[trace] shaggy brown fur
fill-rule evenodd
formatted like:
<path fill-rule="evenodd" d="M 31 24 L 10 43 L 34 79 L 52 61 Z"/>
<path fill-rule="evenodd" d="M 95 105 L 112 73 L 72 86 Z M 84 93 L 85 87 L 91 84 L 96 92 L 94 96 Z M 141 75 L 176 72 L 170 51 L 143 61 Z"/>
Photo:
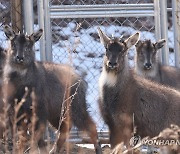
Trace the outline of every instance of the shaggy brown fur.
<path fill-rule="evenodd" d="M 158 60 L 157 55 L 159 49 L 162 48 L 165 43 L 165 40 L 161 40 L 155 43 L 152 43 L 151 40 L 146 40 L 144 41 L 139 41 L 136 45 L 136 52 L 137 50 L 135 61 L 135 73 L 136 73 L 141 76 L 151 80 L 162 84 L 168 86 L 172 87 L 178 90 L 180 90 L 180 69 L 175 67 L 167 66 L 162 65 Z"/>
<path fill-rule="evenodd" d="M 45 126 L 47 120 L 58 130 L 59 124 L 61 111 L 62 109 L 62 105 L 65 101 L 64 109 L 66 114 L 60 128 L 60 136 L 57 145 L 57 152 L 59 152 L 63 144 L 68 136 L 70 130 L 73 124 L 81 130 L 86 131 L 92 140 L 96 149 L 96 153 L 101 153 L 101 149 L 98 142 L 98 138 L 95 124 L 89 115 L 87 109 L 85 97 L 86 97 L 86 84 L 84 80 L 78 75 L 75 72 L 70 66 L 60 64 L 56 64 L 41 62 L 36 62 L 35 60 L 33 48 L 34 43 L 39 40 L 42 34 L 42 30 L 40 30 L 36 33 L 34 33 L 30 36 L 22 34 L 15 34 L 10 27 L 6 26 L 5 29 L 5 33 L 11 41 L 11 49 L 8 54 L 7 61 L 4 70 L 4 80 L 8 80 L 15 89 L 12 94 L 8 94 L 8 104 L 9 102 L 13 108 L 14 106 L 14 99 L 17 98 L 20 100 L 24 94 L 25 87 L 28 87 L 29 93 L 24 104 L 23 104 L 19 113 L 19 116 L 25 113 L 31 118 L 31 106 L 32 102 L 30 94 L 33 88 L 36 96 L 36 113 L 38 118 L 38 122 L 36 128 L 38 130 L 40 126 Z M 28 119 L 29 121 L 32 119 Z"/>
<path fill-rule="evenodd" d="M 108 37 L 99 29 L 98 31 L 101 41 L 106 48 L 106 54 L 104 57 L 104 61 L 103 70 L 100 77 L 99 81 L 100 89 L 100 99 L 99 104 L 102 115 L 105 121 L 109 128 L 110 132 L 110 139 L 111 147 L 113 148 L 119 143 L 124 141 L 126 145 L 129 145 L 129 140 L 133 135 L 133 130 L 136 126 L 136 133 L 142 137 L 148 136 L 152 137 L 157 135 L 165 128 L 169 127 L 171 123 L 175 124 L 180 125 L 180 93 L 177 91 L 154 83 L 140 77 L 136 75 L 131 71 L 129 70 L 128 65 L 127 50 L 137 42 L 139 38 L 139 32 L 129 38 L 125 41 L 114 41 Z M 112 66 L 116 61 L 116 65 Z"/>
<path fill-rule="evenodd" d="M 2 98 L 2 81 L 3 83 L 2 79 L 3 81 L 2 76 L 2 70 L 4 66 L 5 62 L 5 58 L 6 50 L 1 47 L 0 48 L 0 119 L 1 117 L 0 124 L 0 138 L 4 137 L 3 136 L 4 129 L 3 124 L 3 117 L 2 113 L 3 115 L 3 110 L 4 104 Z"/>

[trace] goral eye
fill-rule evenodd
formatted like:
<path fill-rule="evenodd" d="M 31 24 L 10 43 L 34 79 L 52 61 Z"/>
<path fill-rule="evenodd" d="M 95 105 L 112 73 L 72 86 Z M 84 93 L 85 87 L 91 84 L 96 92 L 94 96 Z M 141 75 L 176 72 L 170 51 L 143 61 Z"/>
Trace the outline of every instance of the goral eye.
<path fill-rule="evenodd" d="M 27 51 L 28 51 L 28 48 L 26 46 L 24 50 Z"/>
<path fill-rule="evenodd" d="M 144 55 L 144 51 L 142 49 L 140 52 L 140 55 Z"/>
<path fill-rule="evenodd" d="M 14 43 L 12 43 L 11 48 L 14 49 L 16 48 L 16 44 Z"/>
<path fill-rule="evenodd" d="M 13 40 L 13 42 L 11 42 L 12 47 L 16 46 L 16 44 Z"/>

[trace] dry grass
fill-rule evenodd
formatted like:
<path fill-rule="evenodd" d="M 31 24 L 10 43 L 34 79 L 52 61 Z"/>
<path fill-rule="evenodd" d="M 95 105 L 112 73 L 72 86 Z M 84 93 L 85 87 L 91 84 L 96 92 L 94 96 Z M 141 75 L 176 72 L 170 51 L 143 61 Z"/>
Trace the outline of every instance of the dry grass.
<path fill-rule="evenodd" d="M 160 154 L 179 154 L 180 152 L 180 127 L 176 125 L 171 125 L 170 128 L 167 128 L 163 130 L 163 131 L 159 133 L 159 135 L 153 138 L 151 138 L 147 137 L 142 139 L 141 141 L 143 140 L 150 141 L 156 141 L 157 144 L 147 144 L 149 143 L 153 143 L 151 142 L 140 142 L 136 145 L 133 147 L 129 149 L 123 148 L 125 147 L 123 143 L 120 144 L 115 147 L 111 152 L 113 154 L 120 154 L 125 153 L 123 154 L 129 153 L 140 154 L 144 153 L 151 154 L 155 153 Z M 176 143 L 168 144 L 172 141 L 176 141 Z M 143 143 L 148 143 L 146 144 Z"/>
<path fill-rule="evenodd" d="M 43 130 L 41 128 L 37 131 L 35 131 L 35 129 L 36 123 L 38 119 L 36 115 L 36 97 L 34 91 L 31 93 L 32 101 L 32 117 L 30 117 L 30 123 L 28 123 L 29 118 L 28 116 L 27 118 L 25 114 L 22 114 L 19 118 L 18 115 L 20 109 L 26 100 L 29 91 L 26 87 L 26 91 L 23 97 L 19 103 L 16 99 L 15 101 L 15 105 L 13 109 L 9 107 L 9 106 L 5 98 L 4 101 L 4 111 L 0 116 L 1 121 L 5 123 L 3 123 L 2 127 L 6 129 L 0 131 L 3 131 L 3 139 L 1 140 L 0 147 L 0 153 L 20 153 L 18 154 L 25 153 L 38 153 L 39 150 L 37 146 L 37 142 L 36 142 L 40 136 Z M 56 144 L 60 135 L 60 127 L 62 123 L 67 117 L 67 115 L 73 99 L 77 93 L 78 88 L 80 84 L 80 81 L 71 86 L 77 86 L 75 93 L 67 98 L 68 97 L 64 97 L 65 100 L 63 101 L 62 105 L 62 109 L 60 114 L 59 127 L 59 128 L 56 133 L 56 139 L 54 143 L 53 143 L 49 140 L 51 140 L 49 136 L 48 137 L 46 141 L 48 143 L 44 150 L 45 151 L 51 152 L 56 149 Z M 70 153 L 68 149 L 67 148 L 78 149 L 73 147 L 72 145 L 68 145 L 65 151 L 66 153 Z M 68 95 L 71 87 L 69 87 L 67 91 Z M 12 117 L 9 116 L 9 112 L 12 112 Z M 17 123 L 21 121 L 20 125 Z"/>
<path fill-rule="evenodd" d="M 30 117 L 31 123 L 27 123 L 26 115 L 22 115 L 18 118 L 18 113 L 21 107 L 26 100 L 29 90 L 26 87 L 25 93 L 23 97 L 20 102 L 15 101 L 15 105 L 12 111 L 5 98 L 4 101 L 4 106 L 3 113 L 0 114 L 0 118 L 3 126 L 5 128 L 4 133 L 4 137 L 0 143 L 0 153 L 13 153 L 17 154 L 26 153 L 39 153 L 39 150 L 37 146 L 37 142 L 36 142 L 40 135 L 42 130 L 35 131 L 35 126 L 37 121 L 36 110 L 36 96 L 34 92 L 31 93 L 32 101 L 32 117 Z M 56 139 L 54 143 L 52 143 L 50 137 L 47 138 L 47 145 L 44 150 L 50 152 L 54 151 L 58 139 L 60 135 L 60 127 L 63 121 L 63 120 L 67 118 L 68 111 L 74 96 L 76 95 L 80 82 L 80 81 L 71 86 L 77 86 L 75 93 L 71 97 L 69 93 L 70 86 L 68 89 L 69 83 L 67 85 L 67 95 L 70 97 L 64 97 L 64 100 L 62 104 L 62 109 L 60 115 L 59 128 L 56 134 Z M 148 137 L 144 139 L 148 140 L 178 140 L 180 143 L 180 127 L 176 126 L 177 125 L 172 125 L 171 127 L 164 130 L 157 136 L 153 138 Z M 180 145 L 176 144 L 166 146 L 160 145 L 161 146 L 153 145 L 146 145 L 146 153 L 154 153 L 165 154 L 163 153 L 169 154 L 173 153 L 176 154 L 180 153 Z M 103 148 L 103 153 L 108 154 L 113 153 L 111 154 L 132 153 L 143 153 L 142 147 L 145 146 L 141 143 L 137 144 L 136 146 L 130 149 L 126 149 L 123 143 L 121 143 L 112 150 L 107 146 Z M 63 154 L 67 153 L 78 154 L 80 153 L 85 154 L 91 154 L 95 153 L 94 150 L 86 148 L 78 147 L 77 145 L 67 142 L 63 149 L 61 153 Z M 13 117 L 9 117 L 9 113 L 13 112 Z M 22 120 L 21 125 L 16 124 Z M 12 125 L 8 124 L 12 123 Z M 3 96 L 7 97 L 6 95 Z"/>
<path fill-rule="evenodd" d="M 32 112 L 33 112 L 31 120 L 32 122 L 29 126 L 30 135 L 27 138 L 27 132 L 25 133 L 23 129 L 18 127 L 17 122 L 19 118 L 14 117 L 13 132 L 14 135 L 10 134 L 10 130 L 7 126 L 6 134 L 8 139 L 5 140 L 5 139 L 1 141 L 0 146 L 0 153 L 15 153 L 19 154 L 24 153 L 39 153 L 39 151 L 37 147 L 37 143 L 35 142 L 37 137 L 37 133 L 35 133 L 35 124 L 37 120 L 37 118 L 35 112 L 35 104 L 33 103 L 33 108 Z M 113 154 L 132 153 L 137 154 L 144 153 L 141 147 L 145 146 L 141 143 L 137 144 L 136 146 L 132 148 L 127 150 L 124 145 L 125 144 L 121 143 L 112 150 L 111 150 L 109 146 L 107 146 L 103 147 L 103 153 L 106 154 Z M 153 138 L 146 137 L 148 138 L 145 139 L 152 140 L 179 140 L 180 142 L 180 127 L 176 126 L 177 125 L 172 125 L 171 127 L 164 130 L 157 136 Z M 146 146 L 147 150 L 145 153 L 149 153 L 170 154 L 179 154 L 180 152 L 180 146 L 176 144 L 174 144 L 167 146 L 162 146 L 164 145 L 157 146 L 152 145 L 150 146 Z M 61 153 L 64 154 L 68 153 L 75 154 L 95 154 L 94 150 L 86 148 L 83 148 L 71 143 L 66 143 L 63 148 Z M 46 149 L 48 151 L 52 150 L 52 147 L 56 144 L 50 141 L 50 138 L 46 141 L 50 144 L 47 144 Z M 23 104 L 21 100 L 20 104 L 17 104 L 15 108 L 16 112 L 18 112 L 19 107 Z M 32 93 L 33 102 L 36 102 L 35 101 L 35 95 L 36 94 Z M 56 134 L 57 138 L 61 134 Z M 27 128 L 25 128 L 25 131 L 27 131 Z M 6 121 L 8 121 L 7 118 Z"/>

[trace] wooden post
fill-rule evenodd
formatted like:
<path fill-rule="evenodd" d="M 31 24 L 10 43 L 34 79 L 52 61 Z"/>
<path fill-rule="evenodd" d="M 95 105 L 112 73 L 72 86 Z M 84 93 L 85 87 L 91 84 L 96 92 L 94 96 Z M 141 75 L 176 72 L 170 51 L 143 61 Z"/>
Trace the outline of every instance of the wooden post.
<path fill-rule="evenodd" d="M 23 26 L 22 22 L 23 24 L 22 18 L 23 20 L 22 15 L 22 0 L 11 0 L 11 21 L 13 30 L 18 33 L 19 31 L 22 32 L 23 32 Z"/>

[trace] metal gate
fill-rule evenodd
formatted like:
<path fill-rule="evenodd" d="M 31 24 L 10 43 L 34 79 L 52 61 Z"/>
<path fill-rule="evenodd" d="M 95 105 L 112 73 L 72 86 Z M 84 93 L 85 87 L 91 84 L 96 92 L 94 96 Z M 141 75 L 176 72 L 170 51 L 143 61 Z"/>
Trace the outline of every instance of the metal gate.
<path fill-rule="evenodd" d="M 142 35 L 142 39 L 149 39 L 154 38 L 154 41 L 163 38 L 167 40 L 167 44 L 165 45 L 160 53 L 159 57 L 163 64 L 168 65 L 170 64 L 180 68 L 179 32 L 178 5 L 179 4 L 178 0 L 172 0 L 173 9 L 169 8 L 167 10 L 167 0 L 154 0 L 153 2 L 146 0 L 114 0 L 112 5 L 112 1 L 106 0 L 100 2 L 95 0 L 90 1 L 76 0 L 37 0 L 38 12 L 38 27 L 43 28 L 44 30 L 44 35 L 40 42 L 40 50 L 38 58 L 44 61 L 53 61 L 59 63 L 69 63 L 69 55 L 71 55 L 73 61 L 70 63 L 85 79 L 89 83 L 87 101 L 89 106 L 89 110 L 92 117 L 93 117 L 97 124 L 101 137 L 107 137 L 107 128 L 100 116 L 97 103 L 98 93 L 98 80 L 102 65 L 103 48 L 99 41 L 97 34 L 97 26 L 101 26 L 110 36 L 113 30 L 114 36 L 120 37 L 122 34 L 126 37 L 132 34 L 136 31 L 141 31 Z M 28 33 L 32 33 L 34 28 L 33 9 L 33 4 L 32 0 L 28 0 L 24 5 L 25 15 L 30 18 L 25 18 L 25 31 Z M 168 31 L 167 11 L 172 12 L 174 35 L 172 35 L 175 41 L 169 42 Z M 134 54 L 133 48 L 129 55 L 129 60 L 130 66 L 133 66 L 133 58 Z M 172 43 L 171 48 L 174 49 L 174 54 L 169 52 L 169 44 Z M 81 23 L 81 27 L 77 31 L 76 25 Z M 168 57 L 172 57 L 172 61 Z M 75 132 L 71 133 L 75 136 Z"/>

